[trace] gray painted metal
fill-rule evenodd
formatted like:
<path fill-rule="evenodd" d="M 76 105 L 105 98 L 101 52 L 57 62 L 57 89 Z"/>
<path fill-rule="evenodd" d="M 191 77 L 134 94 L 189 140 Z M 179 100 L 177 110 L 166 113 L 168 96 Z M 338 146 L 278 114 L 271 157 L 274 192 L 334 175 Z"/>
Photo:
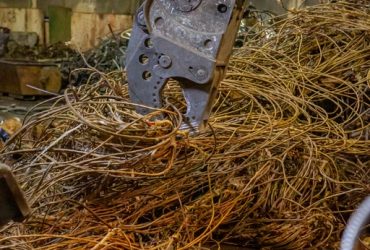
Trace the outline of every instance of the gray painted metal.
<path fill-rule="evenodd" d="M 9 43 L 11 42 L 21 46 L 26 46 L 32 48 L 34 48 L 39 42 L 39 38 L 37 33 L 35 32 L 11 32 L 9 38 Z"/>
<path fill-rule="evenodd" d="M 153 108 L 162 108 L 163 98 L 161 92 L 168 79 L 173 78 L 180 82 L 187 105 L 183 128 L 188 128 L 195 131 L 203 128 L 206 124 L 212 107 L 219 83 L 223 79 L 233 46 L 243 12 L 247 5 L 248 1 L 236 0 L 178 0 L 174 1 L 164 0 L 148 0 L 139 9 L 136 16 L 126 58 L 126 63 L 130 96 L 133 102 L 142 105 L 137 110 L 144 115 L 151 112 Z"/>

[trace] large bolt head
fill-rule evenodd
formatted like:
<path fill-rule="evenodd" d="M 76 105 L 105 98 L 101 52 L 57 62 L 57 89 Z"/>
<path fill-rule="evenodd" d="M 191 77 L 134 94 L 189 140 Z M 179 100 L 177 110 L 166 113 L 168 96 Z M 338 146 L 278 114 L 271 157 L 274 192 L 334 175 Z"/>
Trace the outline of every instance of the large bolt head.
<path fill-rule="evenodd" d="M 159 61 L 159 65 L 163 68 L 167 68 L 171 67 L 172 63 L 172 61 L 170 57 L 166 55 L 162 55 L 161 57 L 160 55 Z"/>
<path fill-rule="evenodd" d="M 196 73 L 196 78 L 199 80 L 203 80 L 207 78 L 208 74 L 208 72 L 204 69 L 201 68 L 197 70 Z"/>

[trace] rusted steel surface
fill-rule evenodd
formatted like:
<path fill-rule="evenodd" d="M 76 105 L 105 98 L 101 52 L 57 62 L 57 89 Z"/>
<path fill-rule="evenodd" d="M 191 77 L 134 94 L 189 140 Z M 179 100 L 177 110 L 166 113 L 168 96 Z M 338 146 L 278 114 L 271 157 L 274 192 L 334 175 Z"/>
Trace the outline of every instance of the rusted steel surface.
<path fill-rule="evenodd" d="M 3 164 L 0 164 L 0 226 L 4 225 L 10 221 L 21 221 L 25 218 L 30 214 L 30 209 L 26 201 L 23 193 L 9 167 Z"/>
<path fill-rule="evenodd" d="M 35 88 L 41 89 L 46 91 L 54 93 L 58 93 L 61 87 L 61 74 L 59 69 L 57 65 L 52 63 L 36 63 L 12 61 L 8 61 L 0 60 L 0 92 L 13 95 L 28 96 L 41 96 L 50 95 L 42 91 L 36 90 Z M 36 87 L 34 88 L 28 86 L 30 86 Z"/>

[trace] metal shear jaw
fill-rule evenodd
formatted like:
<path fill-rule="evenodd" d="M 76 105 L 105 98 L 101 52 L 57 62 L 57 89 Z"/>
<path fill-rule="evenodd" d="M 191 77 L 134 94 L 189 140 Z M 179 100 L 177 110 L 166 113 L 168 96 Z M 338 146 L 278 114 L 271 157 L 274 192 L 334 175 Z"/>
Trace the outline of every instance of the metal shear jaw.
<path fill-rule="evenodd" d="M 241 6 L 240 1 L 232 0 L 147 0 L 137 12 L 128 48 L 126 65 L 130 97 L 134 103 L 154 108 L 161 108 L 163 104 L 162 90 L 169 79 L 176 79 L 180 82 L 187 105 L 187 110 L 182 128 L 196 131 L 204 128 L 207 123 L 217 92 L 218 87 L 224 76 L 246 3 Z M 141 108 L 136 109 L 141 114 L 148 114 L 151 109 Z"/>

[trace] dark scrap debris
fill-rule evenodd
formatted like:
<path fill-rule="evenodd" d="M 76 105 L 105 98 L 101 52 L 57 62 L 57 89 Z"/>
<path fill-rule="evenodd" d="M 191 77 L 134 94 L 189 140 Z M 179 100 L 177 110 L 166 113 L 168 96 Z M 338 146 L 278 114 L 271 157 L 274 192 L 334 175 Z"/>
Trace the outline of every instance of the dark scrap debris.
<path fill-rule="evenodd" d="M 97 47 L 84 52 L 80 52 L 67 43 L 60 42 L 47 46 L 38 45 L 34 46 L 30 46 L 18 43 L 9 39 L 10 30 L 5 28 L 0 28 L 0 58 L 11 60 L 17 60 L 35 62 L 35 61 L 40 62 L 50 61 L 59 64 L 62 76 L 63 89 L 69 86 L 79 86 L 86 83 L 91 74 L 91 70 L 87 70 L 87 68 L 92 68 L 105 73 L 119 70 L 123 67 L 120 66 L 124 56 L 128 41 L 121 33 L 117 34 L 113 34 L 103 39 Z M 3 43 L 3 49 L 1 46 Z"/>

